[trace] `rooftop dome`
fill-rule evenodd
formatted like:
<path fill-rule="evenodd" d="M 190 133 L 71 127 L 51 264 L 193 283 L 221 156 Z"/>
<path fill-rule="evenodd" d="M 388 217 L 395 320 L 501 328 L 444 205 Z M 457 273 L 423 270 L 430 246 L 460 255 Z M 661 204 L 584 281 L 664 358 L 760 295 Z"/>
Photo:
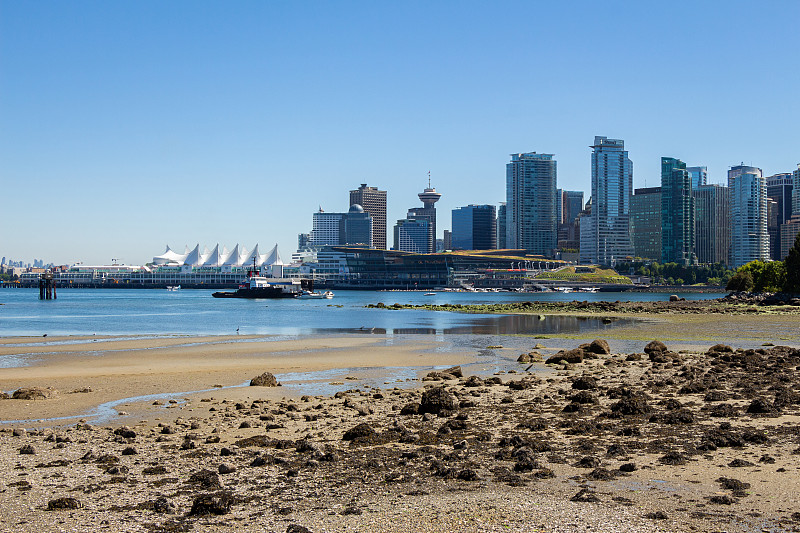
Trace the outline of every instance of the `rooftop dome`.
<path fill-rule="evenodd" d="M 352 204 L 349 209 L 349 213 L 363 213 L 364 211 L 363 207 L 361 205 L 357 204 Z"/>

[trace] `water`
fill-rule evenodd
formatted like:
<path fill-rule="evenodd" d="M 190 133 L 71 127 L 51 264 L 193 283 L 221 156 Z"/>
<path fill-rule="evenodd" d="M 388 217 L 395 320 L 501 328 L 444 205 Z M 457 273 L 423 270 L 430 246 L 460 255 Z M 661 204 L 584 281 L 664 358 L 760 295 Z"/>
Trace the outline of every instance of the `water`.
<path fill-rule="evenodd" d="M 600 319 L 548 316 L 542 321 L 535 315 L 479 315 L 411 309 L 399 310 L 364 309 L 366 304 L 382 302 L 386 304 L 481 304 L 532 300 L 545 301 L 664 301 L 670 296 L 662 293 L 474 293 L 440 292 L 430 297 L 421 292 L 338 291 L 333 300 L 308 300 L 278 299 L 270 300 L 214 299 L 211 290 L 184 290 L 172 292 L 160 289 L 60 289 L 57 300 L 40 301 L 37 289 L 0 289 L 0 336 L 85 335 L 174 335 L 250 334 L 282 335 L 293 336 L 320 333 L 409 334 L 543 334 L 574 333 L 611 327 L 621 322 L 603 323 Z M 717 298 L 719 294 L 678 293 L 688 299 Z"/>

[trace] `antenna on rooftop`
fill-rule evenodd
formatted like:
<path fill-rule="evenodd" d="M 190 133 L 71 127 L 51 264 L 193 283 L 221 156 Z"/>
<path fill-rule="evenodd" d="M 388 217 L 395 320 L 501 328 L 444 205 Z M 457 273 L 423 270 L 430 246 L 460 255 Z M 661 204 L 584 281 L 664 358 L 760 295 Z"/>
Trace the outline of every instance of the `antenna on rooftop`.
<path fill-rule="evenodd" d="M 428 171 L 428 188 L 431 188 L 431 184 L 430 171 Z"/>

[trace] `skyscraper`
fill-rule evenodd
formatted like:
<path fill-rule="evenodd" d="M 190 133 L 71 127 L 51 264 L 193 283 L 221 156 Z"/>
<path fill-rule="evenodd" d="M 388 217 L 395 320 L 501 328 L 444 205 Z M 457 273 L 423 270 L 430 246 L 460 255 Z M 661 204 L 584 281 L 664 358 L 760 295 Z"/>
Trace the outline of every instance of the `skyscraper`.
<path fill-rule="evenodd" d="M 452 230 L 451 243 L 452 249 L 469 250 L 487 250 L 496 248 L 496 224 L 495 205 L 470 205 L 452 210 Z"/>
<path fill-rule="evenodd" d="M 359 205 L 363 208 L 365 212 L 371 215 L 373 224 L 373 246 L 378 249 L 386 249 L 387 233 L 387 194 L 385 190 L 379 190 L 375 187 L 369 187 L 365 184 L 361 184 L 358 189 L 350 191 L 350 198 L 349 205 Z"/>
<path fill-rule="evenodd" d="M 707 166 L 695 166 L 693 167 L 687 167 L 686 169 L 689 175 L 691 182 L 692 188 L 693 190 L 700 186 L 707 184 Z"/>
<path fill-rule="evenodd" d="M 327 246 L 353 245 L 371 247 L 373 223 L 371 216 L 358 205 L 352 205 L 347 213 L 337 213 L 325 212 L 321 209 L 313 215 L 312 230 L 307 239 L 298 238 L 298 243 L 302 249 L 302 245 L 318 247 Z"/>
<path fill-rule="evenodd" d="M 536 254 L 551 257 L 554 253 L 557 243 L 557 233 L 556 216 L 557 208 L 556 189 L 557 169 L 553 154 L 540 154 L 530 153 L 511 154 L 512 161 L 507 164 L 506 180 L 507 184 L 506 221 L 506 246 L 510 248 L 524 249 Z"/>
<path fill-rule="evenodd" d="M 692 191 L 695 205 L 695 253 L 699 263 L 713 264 L 718 263 L 728 263 L 729 257 L 731 235 L 730 196 L 728 187 L 714 184 L 702 185 Z"/>
<path fill-rule="evenodd" d="M 562 214 L 561 223 L 571 224 L 584 208 L 584 191 L 562 191 L 562 195 L 561 199 L 562 203 Z"/>
<path fill-rule="evenodd" d="M 396 250 L 417 253 L 430 253 L 429 246 L 429 221 L 426 219 L 400 219 L 394 227 L 394 249 Z"/>
<path fill-rule="evenodd" d="M 776 203 L 774 216 L 768 216 L 768 232 L 770 240 L 770 258 L 774 260 L 781 260 L 781 239 L 780 235 L 781 227 L 784 223 L 792 218 L 793 201 L 792 197 L 793 191 L 793 180 L 792 173 L 780 173 L 766 178 L 767 190 L 767 197 Z"/>
<path fill-rule="evenodd" d="M 800 164 L 798 164 L 798 168 L 793 172 L 793 184 L 792 217 L 800 217 Z"/>
<path fill-rule="evenodd" d="M 661 262 L 662 246 L 662 222 L 661 187 L 637 188 L 631 199 L 631 211 L 632 240 L 635 257 Z"/>
<path fill-rule="evenodd" d="M 739 165 L 731 168 L 728 172 L 728 182 L 731 198 L 731 231 L 730 266 L 737 268 L 751 261 L 769 259 L 769 241 L 767 227 L 767 206 L 766 183 L 760 168 Z"/>
<path fill-rule="evenodd" d="M 684 162 L 676 158 L 661 157 L 662 243 L 662 262 L 673 262 L 684 265 L 691 265 L 694 261 L 694 203 L 692 195 L 692 182 Z"/>
<path fill-rule="evenodd" d="M 610 139 L 604 136 L 596 136 L 592 147 L 591 223 L 587 224 L 581 219 L 581 261 L 608 265 L 635 256 L 631 240 L 630 213 L 630 199 L 632 194 L 633 172 L 633 165 L 624 148 L 624 141 L 619 139 Z"/>
<path fill-rule="evenodd" d="M 497 249 L 507 249 L 506 232 L 506 212 L 507 214 L 506 202 L 500 202 L 497 212 Z"/>
<path fill-rule="evenodd" d="M 423 204 L 422 208 L 412 208 L 408 210 L 407 217 L 408 220 L 428 220 L 428 233 L 429 231 L 427 253 L 432 253 L 436 251 L 436 212 L 435 203 L 441 198 L 441 194 L 437 192 L 435 188 L 431 188 L 429 178 L 429 187 L 417 195 Z"/>

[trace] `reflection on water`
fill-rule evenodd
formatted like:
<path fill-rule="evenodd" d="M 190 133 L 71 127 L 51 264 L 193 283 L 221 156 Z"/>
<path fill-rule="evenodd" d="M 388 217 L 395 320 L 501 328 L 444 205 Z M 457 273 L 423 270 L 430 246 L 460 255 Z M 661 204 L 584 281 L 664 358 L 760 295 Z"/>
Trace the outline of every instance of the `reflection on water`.
<path fill-rule="evenodd" d="M 388 334 L 397 335 L 411 334 L 424 335 L 453 334 L 508 335 L 534 335 L 575 334 L 591 331 L 598 331 L 619 326 L 626 326 L 636 323 L 634 319 L 582 317 L 551 315 L 500 315 L 473 317 L 470 323 L 448 326 L 440 328 L 426 327 L 411 327 L 387 329 L 383 328 L 313 328 L 309 333 L 359 333 L 384 335 Z"/>

